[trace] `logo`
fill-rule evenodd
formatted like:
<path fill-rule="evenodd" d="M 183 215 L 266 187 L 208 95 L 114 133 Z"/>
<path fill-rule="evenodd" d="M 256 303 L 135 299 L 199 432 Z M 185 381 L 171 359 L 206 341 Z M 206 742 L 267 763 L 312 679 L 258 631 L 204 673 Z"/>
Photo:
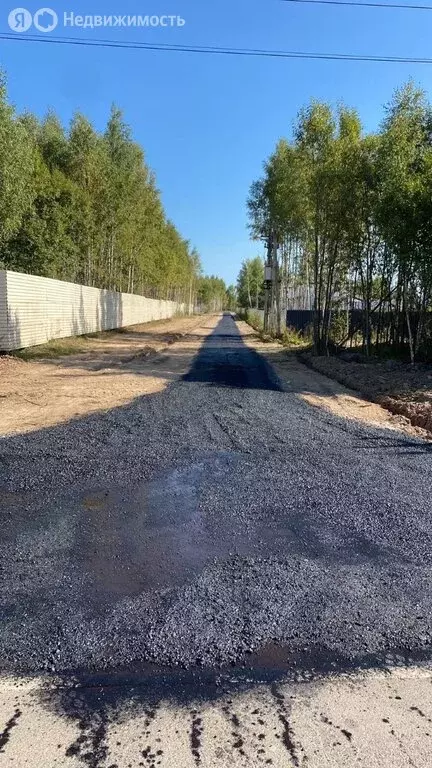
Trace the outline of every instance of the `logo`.
<path fill-rule="evenodd" d="M 58 23 L 58 17 L 55 11 L 49 8 L 43 8 L 35 13 L 33 20 L 34 26 L 40 31 L 45 33 L 53 31 L 57 27 Z"/>
<path fill-rule="evenodd" d="M 18 8 L 10 12 L 8 19 L 9 27 L 15 32 L 26 32 L 31 27 L 32 23 L 32 16 L 30 12 L 26 9 L 22 8 Z"/>
<path fill-rule="evenodd" d="M 86 30 L 102 27 L 121 27 L 125 28 L 138 27 L 159 27 L 163 28 L 172 27 L 182 28 L 187 21 L 178 15 L 140 15 L 116 14 L 112 13 L 108 15 L 78 14 L 65 10 L 61 19 L 53 8 L 43 7 L 33 14 L 25 8 L 17 8 L 11 11 L 8 16 L 9 27 L 16 33 L 24 33 L 31 29 L 32 24 L 39 33 L 49 33 L 56 29 L 61 22 L 64 27 L 74 27 Z"/>
<path fill-rule="evenodd" d="M 56 12 L 50 8 L 43 8 L 37 11 L 33 16 L 27 9 L 19 8 L 9 12 L 8 22 L 11 29 L 15 32 L 22 33 L 28 31 L 33 23 L 35 27 L 39 32 L 48 33 L 53 31 L 58 25 L 58 16 Z"/>

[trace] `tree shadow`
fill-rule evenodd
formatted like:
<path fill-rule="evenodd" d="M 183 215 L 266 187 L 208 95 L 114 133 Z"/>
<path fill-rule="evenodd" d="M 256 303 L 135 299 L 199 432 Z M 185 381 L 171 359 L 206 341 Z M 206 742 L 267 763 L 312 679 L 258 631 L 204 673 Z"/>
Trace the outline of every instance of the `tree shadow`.
<path fill-rule="evenodd" d="M 275 372 L 255 350 L 247 347 L 240 332 L 232 319 L 232 315 L 224 315 L 212 333 L 206 337 L 194 361 L 190 371 L 184 377 L 184 381 L 198 383 L 216 387 L 224 387 L 246 389 L 268 390 L 280 392 L 283 388 Z"/>
<path fill-rule="evenodd" d="M 13 312 L 8 306 L 6 309 L 6 331 L 3 337 L 4 341 L 4 348 L 3 350 L 2 339 L 0 339 L 0 350 L 5 353 L 10 352 L 23 346 L 24 342 L 22 335 L 22 327 L 18 311 Z"/>
<path fill-rule="evenodd" d="M 123 324 L 123 313 L 122 294 L 106 290 L 101 291 L 100 300 L 100 311 L 101 327 L 103 330 L 107 330 L 121 328 Z"/>
<path fill-rule="evenodd" d="M 353 380 L 331 377 L 309 364 L 307 359 L 293 351 L 284 349 L 276 352 L 272 351 L 268 356 L 269 362 L 282 370 L 282 386 L 285 392 L 294 393 L 302 397 L 306 396 L 306 407 L 324 411 L 341 425 L 358 425 L 360 429 L 359 438 L 363 441 L 370 442 L 370 449 L 374 450 L 374 442 L 380 441 L 383 434 L 387 436 L 388 448 L 397 447 L 406 452 L 427 453 L 432 450 L 432 440 L 427 439 L 427 433 L 419 434 L 418 438 L 409 436 L 403 432 L 403 427 L 398 425 L 398 414 L 393 413 L 393 420 L 389 429 L 390 424 L 380 423 L 367 416 L 367 409 L 371 406 L 391 416 L 391 411 L 364 392 L 354 389 Z M 338 416 L 330 401 L 339 398 L 354 398 L 355 402 L 351 408 L 338 408 L 344 415 Z M 307 395 L 319 396 L 314 400 L 307 402 Z M 365 417 L 360 419 L 360 413 L 364 409 Z M 362 405 L 360 399 L 365 399 Z M 308 371 L 314 372 L 311 376 Z"/>
<path fill-rule="evenodd" d="M 265 390 L 281 392 L 283 387 L 272 367 L 254 350 L 246 346 L 240 333 L 232 320 L 231 315 L 225 315 L 215 328 L 209 326 L 213 332 L 209 335 L 193 331 L 187 334 L 152 333 L 147 340 L 145 328 L 141 331 L 135 331 L 129 327 L 122 332 L 120 341 L 116 338 L 116 350 L 110 349 L 110 339 L 109 334 L 100 342 L 100 349 L 66 357 L 48 359 L 43 361 L 59 368 L 78 367 L 83 370 L 100 371 L 116 368 L 119 374 L 132 372 L 145 376 L 150 374 L 140 367 L 140 363 L 152 356 L 154 366 L 163 367 L 165 361 L 163 355 L 155 352 L 152 345 L 162 343 L 170 346 L 182 338 L 188 338 L 201 345 L 189 371 L 182 377 L 185 382 L 203 384 L 216 387 Z M 178 350 L 169 350 L 170 358 L 180 361 L 189 357 Z M 110 304 L 106 311 L 111 316 L 114 311 Z M 136 343 L 143 339 L 143 347 L 138 347 Z M 127 350 L 132 343 L 133 353 Z M 117 318 L 122 316 L 119 308 Z M 201 330 L 205 330 L 207 326 L 203 325 Z"/>
<path fill-rule="evenodd" d="M 21 611 L 37 626 L 44 615 L 47 644 L 67 601 L 90 617 L 110 615 L 125 601 L 129 601 L 133 631 L 134 613 L 149 610 L 155 590 L 160 607 L 166 599 L 159 590 L 170 589 L 174 601 L 217 560 L 229 563 L 229 574 L 236 557 L 274 559 L 276 571 L 282 559 L 305 571 L 305 580 L 316 578 L 307 563 L 315 562 L 328 590 L 342 594 L 350 589 L 350 576 L 365 567 L 373 581 L 388 575 L 396 567 L 403 575 L 417 563 L 418 544 L 427 545 L 421 516 L 418 529 L 407 530 L 403 520 L 404 499 L 399 500 L 398 530 L 415 545 L 413 550 L 382 530 L 390 503 L 388 519 L 394 527 L 393 500 L 399 499 L 392 478 L 377 478 L 374 498 L 386 507 L 376 512 L 379 528 L 372 536 L 357 518 L 363 504 L 370 510 L 375 502 L 369 491 L 350 476 L 342 477 L 332 461 L 327 469 L 321 458 L 326 445 L 326 431 L 322 429 L 322 444 L 307 447 L 313 473 L 302 469 L 303 456 L 295 433 L 290 448 L 278 438 L 284 433 L 283 393 L 277 392 L 277 403 L 271 402 L 275 391 L 251 392 L 261 407 L 272 408 L 271 421 L 277 412 L 280 425 L 271 453 L 260 435 L 261 424 L 245 421 L 240 409 L 236 425 L 238 442 L 231 442 L 229 421 L 214 416 L 214 402 L 200 382 L 182 381 L 159 393 L 136 399 L 130 404 L 32 433 L 2 439 L 3 495 L 0 499 L 4 566 L 10 584 L 3 601 L 5 620 L 20 624 Z M 415 470 L 420 478 L 424 467 L 403 467 L 407 441 L 368 434 L 367 440 L 373 440 L 381 462 L 402 471 L 401 482 L 414 482 L 411 473 Z M 340 435 L 335 455 L 365 449 L 357 440 L 362 430 Z M 28 633 L 24 624 L 13 652 L 19 657 L 19 641 L 25 653 Z M 325 643 L 327 620 L 318 627 L 320 645 Z M 337 419 L 317 419 L 319 426 L 338 425 Z M 263 572 L 264 592 L 272 585 L 270 573 Z M 191 425 L 190 440 L 181 446 L 187 425 Z M 68 583 L 55 580 L 67 568 Z M 288 572 L 282 571 L 282 584 L 289 588 Z M 140 603 L 142 594 L 149 595 L 150 604 Z M 85 619 L 80 631 L 85 633 L 91 628 Z M 379 617 L 385 626 L 385 603 Z M 15 494 L 25 497 L 15 505 Z M 295 418 L 305 418 L 301 408 Z M 293 478 L 286 484 L 283 473 Z M 61 479 L 66 471 L 67 488 Z M 348 610 L 355 614 L 355 601 Z M 342 509 L 340 520 L 334 513 Z M 253 480 L 251 462 L 257 477 Z M 316 611 L 314 601 L 308 610 Z"/>

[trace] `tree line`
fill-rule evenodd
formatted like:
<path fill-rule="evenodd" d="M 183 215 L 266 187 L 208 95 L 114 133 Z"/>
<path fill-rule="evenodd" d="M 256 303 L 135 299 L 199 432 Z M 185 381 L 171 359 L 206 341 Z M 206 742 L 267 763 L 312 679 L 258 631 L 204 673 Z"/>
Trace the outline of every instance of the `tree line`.
<path fill-rule="evenodd" d="M 258 256 L 254 258 L 245 259 L 242 263 L 237 282 L 237 298 L 239 306 L 244 309 L 249 309 L 262 310 L 264 307 L 264 262 L 262 258 Z"/>
<path fill-rule="evenodd" d="M 225 298 L 225 285 L 216 279 L 203 277 L 198 252 L 181 235 L 165 214 L 154 175 L 146 163 L 142 148 L 135 142 L 120 110 L 113 106 L 105 131 L 100 134 L 85 116 L 76 113 L 67 131 L 52 110 L 41 120 L 29 112 L 18 116 L 8 101 L 5 77 L 0 75 L 0 267 L 108 289 L 180 301 L 190 304 L 199 302 L 203 308 L 221 309 Z"/>
<path fill-rule="evenodd" d="M 367 355 L 386 347 L 408 351 L 412 360 L 430 357 L 432 349 L 432 108 L 423 92 L 410 83 L 396 91 L 386 109 L 378 132 L 370 134 L 363 133 L 359 114 L 343 105 L 335 110 L 328 104 L 314 101 L 299 112 L 291 140 L 281 139 L 265 163 L 263 176 L 252 184 L 248 201 L 251 236 L 266 243 L 269 263 L 273 267 L 280 307 L 280 285 L 283 297 L 309 296 L 313 313 L 313 337 L 316 351 L 327 353 L 335 342 L 340 345 L 360 339 Z"/>

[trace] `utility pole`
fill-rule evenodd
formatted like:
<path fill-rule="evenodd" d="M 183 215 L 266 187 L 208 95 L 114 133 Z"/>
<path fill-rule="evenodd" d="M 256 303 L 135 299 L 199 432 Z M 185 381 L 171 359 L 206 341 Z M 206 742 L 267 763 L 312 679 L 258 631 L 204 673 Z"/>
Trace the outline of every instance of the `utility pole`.
<path fill-rule="evenodd" d="M 265 267 L 265 302 L 264 325 L 264 331 L 273 334 L 280 334 L 281 330 L 280 303 L 280 290 L 279 271 L 277 255 L 278 247 L 277 239 L 273 227 L 271 228 L 267 244 L 267 259 Z"/>
<path fill-rule="evenodd" d="M 270 328 L 271 300 L 273 271 L 272 265 L 273 249 L 273 233 L 271 228 L 267 241 L 267 256 L 264 270 L 265 290 L 264 321 L 264 331 L 265 333 L 269 332 Z"/>
<path fill-rule="evenodd" d="M 282 332 L 281 323 L 281 283 L 280 270 L 278 260 L 278 244 L 275 240 L 274 249 L 274 269 L 275 277 L 274 281 L 275 291 L 275 320 L 276 334 L 279 338 Z"/>
<path fill-rule="evenodd" d="M 272 272 L 271 301 L 270 330 L 272 335 L 280 335 L 281 330 L 280 325 L 280 282 L 279 275 L 278 252 L 278 243 L 276 234 L 273 229 L 272 236 Z"/>

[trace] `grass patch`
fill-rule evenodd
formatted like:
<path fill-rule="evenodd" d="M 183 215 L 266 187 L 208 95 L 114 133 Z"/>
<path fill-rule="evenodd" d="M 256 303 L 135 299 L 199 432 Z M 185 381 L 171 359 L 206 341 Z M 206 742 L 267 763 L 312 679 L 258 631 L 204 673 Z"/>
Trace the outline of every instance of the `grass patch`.
<path fill-rule="evenodd" d="M 64 356 L 83 353 L 91 351 L 91 346 L 87 343 L 96 339 L 100 340 L 109 339 L 121 333 L 130 333 L 134 327 L 122 328 L 96 332 L 91 332 L 78 336 L 68 337 L 60 339 L 54 339 L 44 344 L 13 351 L 9 354 L 24 360 L 47 359 L 53 359 Z"/>
<path fill-rule="evenodd" d="M 88 337 L 73 337 L 69 338 L 53 340 L 44 344 L 11 352 L 10 355 L 26 361 L 41 359 L 52 359 L 64 356 L 81 353 L 87 351 L 88 347 L 86 343 Z"/>
<path fill-rule="evenodd" d="M 137 324 L 99 332 L 89 332 L 83 335 L 64 338 L 62 339 L 55 339 L 44 344 L 13 351 L 8 354 L 26 361 L 42 359 L 54 359 L 60 357 L 94 351 L 94 347 L 89 343 L 93 340 L 107 340 L 120 334 L 129 334 L 136 333 L 138 329 L 142 330 L 148 325 L 164 328 L 175 318 L 166 318 Z M 172 335 L 180 337 L 183 335 L 173 331 Z M 184 314 L 177 317 L 190 317 Z"/>
<path fill-rule="evenodd" d="M 263 321 L 262 317 L 260 313 L 252 309 L 243 309 L 238 311 L 237 316 L 242 320 L 246 322 L 255 330 L 260 334 L 263 332 Z"/>
<path fill-rule="evenodd" d="M 283 330 L 280 339 L 284 346 L 304 348 L 310 346 L 310 340 L 307 336 L 303 335 L 293 328 L 288 327 Z"/>
<path fill-rule="evenodd" d="M 243 310 L 237 314 L 243 320 L 255 330 L 256 330 L 261 340 L 266 343 L 278 341 L 284 346 L 292 348 L 293 347 L 305 348 L 310 345 L 309 339 L 302 335 L 292 328 L 285 328 L 280 335 L 264 332 L 262 315 L 253 310 Z"/>

